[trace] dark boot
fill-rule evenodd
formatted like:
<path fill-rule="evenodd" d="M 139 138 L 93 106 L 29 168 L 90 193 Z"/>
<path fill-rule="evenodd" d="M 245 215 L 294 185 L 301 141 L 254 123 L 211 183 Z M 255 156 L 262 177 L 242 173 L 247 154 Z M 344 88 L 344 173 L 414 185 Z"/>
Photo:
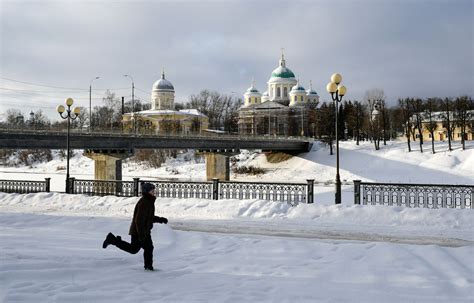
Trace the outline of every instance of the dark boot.
<path fill-rule="evenodd" d="M 103 243 L 103 247 L 104 249 L 109 245 L 111 244 L 114 245 L 116 244 L 117 239 L 112 233 L 108 233 L 108 236 L 107 234 L 106 238 Z"/>
<path fill-rule="evenodd" d="M 154 271 L 154 270 L 153 266 L 149 266 L 144 268 L 146 272 L 147 271 Z"/>

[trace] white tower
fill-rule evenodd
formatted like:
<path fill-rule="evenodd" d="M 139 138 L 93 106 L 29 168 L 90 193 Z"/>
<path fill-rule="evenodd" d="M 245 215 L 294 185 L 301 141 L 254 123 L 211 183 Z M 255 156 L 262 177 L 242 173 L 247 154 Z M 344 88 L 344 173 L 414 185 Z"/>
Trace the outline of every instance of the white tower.
<path fill-rule="evenodd" d="M 251 87 L 247 89 L 246 93 L 244 95 L 244 107 L 246 107 L 253 104 L 257 104 L 261 103 L 261 99 L 262 95 L 260 93 L 255 87 L 255 83 L 252 79 L 252 82 Z"/>
<path fill-rule="evenodd" d="M 174 110 L 174 104 L 175 92 L 174 87 L 171 82 L 165 79 L 165 74 L 162 70 L 162 77 L 157 81 L 153 84 L 151 99 L 151 110 Z"/>
<path fill-rule="evenodd" d="M 304 88 L 299 84 L 299 80 L 298 80 L 296 85 L 292 87 L 292 88 L 290 92 L 290 106 L 294 106 L 303 105 L 306 101 L 306 92 Z"/>
<path fill-rule="evenodd" d="M 283 51 L 279 62 L 279 66 L 273 70 L 271 77 L 267 83 L 268 85 L 269 100 L 278 102 L 288 106 L 289 98 L 289 93 L 291 89 L 297 82 L 294 74 L 290 69 L 286 67 L 286 60 L 285 60 Z"/>

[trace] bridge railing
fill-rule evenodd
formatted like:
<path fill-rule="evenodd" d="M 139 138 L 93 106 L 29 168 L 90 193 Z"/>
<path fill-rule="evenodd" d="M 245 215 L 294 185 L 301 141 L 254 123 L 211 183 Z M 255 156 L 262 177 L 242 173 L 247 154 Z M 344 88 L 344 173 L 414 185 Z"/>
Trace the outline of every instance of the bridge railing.
<path fill-rule="evenodd" d="M 276 136 L 260 135 L 238 134 L 225 133 L 221 134 L 204 133 L 172 134 L 166 134 L 134 133 L 122 132 L 121 130 L 95 131 L 90 132 L 84 129 L 71 129 L 70 131 L 71 135 L 90 136 L 114 136 L 125 137 L 162 138 L 199 138 L 218 139 L 241 140 L 253 140 L 276 141 L 302 141 L 312 140 L 312 138 L 297 136 Z M 0 132 L 5 133 L 39 134 L 48 134 L 63 135 L 67 132 L 65 130 L 51 129 L 26 129 L 22 128 L 18 129 L 0 128 Z"/>
<path fill-rule="evenodd" d="M 473 209 L 474 191 L 474 186 L 470 185 L 451 185 L 429 184 L 412 184 L 390 183 L 376 183 L 362 182 L 359 180 L 354 180 L 354 204 L 373 205 L 402 206 L 413 208 L 417 207 L 437 209 L 438 208 L 468 208 Z"/>
<path fill-rule="evenodd" d="M 156 196 L 170 198 L 188 198 L 211 199 L 217 200 L 220 199 L 257 199 L 273 201 L 284 202 L 294 205 L 301 203 L 313 203 L 314 199 L 314 180 L 307 180 L 307 183 L 282 183 L 256 182 L 222 181 L 215 179 L 207 182 L 142 180 L 135 178 L 131 181 L 101 180 L 81 180 L 70 177 L 70 193 L 75 194 L 98 195 L 102 196 L 107 195 L 111 195 L 129 197 L 141 195 L 141 183 L 148 182 L 154 184 L 156 188 Z"/>
<path fill-rule="evenodd" d="M 46 192 L 50 192 L 50 178 L 45 178 L 45 181 L 37 181 L 15 180 L 0 180 L 0 192 L 11 193 L 17 193 L 24 194 L 29 193 Z"/>

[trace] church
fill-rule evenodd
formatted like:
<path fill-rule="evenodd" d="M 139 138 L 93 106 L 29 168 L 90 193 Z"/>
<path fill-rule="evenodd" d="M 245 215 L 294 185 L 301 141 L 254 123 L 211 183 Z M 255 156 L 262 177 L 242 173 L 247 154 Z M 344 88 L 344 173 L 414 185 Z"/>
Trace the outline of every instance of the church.
<path fill-rule="evenodd" d="M 256 135 L 289 136 L 314 136 L 316 124 L 316 108 L 319 102 L 319 97 L 316 91 L 313 90 L 311 80 L 309 90 L 305 89 L 296 78 L 294 73 L 286 65 L 286 61 L 282 52 L 279 65 L 272 73 L 270 78 L 267 83 L 267 90 L 262 95 L 255 86 L 254 80 L 243 96 L 244 98 L 244 104 L 239 111 L 239 134 Z"/>
<path fill-rule="evenodd" d="M 122 121 L 125 129 L 131 132 L 136 131 L 140 133 L 157 134 L 181 134 L 200 133 L 208 129 L 209 123 L 208 117 L 200 112 L 196 109 L 187 109 L 175 110 L 174 100 L 175 98 L 175 90 L 173 85 L 169 80 L 165 78 L 164 70 L 160 79 L 153 84 L 151 94 L 151 109 L 130 113 L 125 113 L 122 117 Z"/>

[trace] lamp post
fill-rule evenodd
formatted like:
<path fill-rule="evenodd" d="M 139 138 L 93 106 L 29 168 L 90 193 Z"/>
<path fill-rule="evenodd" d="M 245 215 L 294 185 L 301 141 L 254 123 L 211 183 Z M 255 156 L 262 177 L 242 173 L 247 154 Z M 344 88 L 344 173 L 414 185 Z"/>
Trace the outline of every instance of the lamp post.
<path fill-rule="evenodd" d="M 67 165 L 66 184 L 66 188 L 65 192 L 69 194 L 69 169 L 70 147 L 69 149 L 70 143 L 70 120 L 74 120 L 79 116 L 80 112 L 80 108 L 76 107 L 75 108 L 71 110 L 71 106 L 72 106 L 74 102 L 72 98 L 67 98 L 66 101 L 67 109 L 62 105 L 58 105 L 57 107 L 57 111 L 62 119 L 67 119 L 67 147 L 66 145 L 67 151 Z M 62 114 L 65 113 L 64 115 Z"/>
<path fill-rule="evenodd" d="M 335 125 L 336 141 L 336 187 L 335 200 L 335 204 L 341 204 L 341 184 L 339 170 L 339 145 L 338 122 L 338 103 L 341 102 L 342 98 L 346 93 L 346 87 L 341 85 L 340 84 L 342 80 L 342 75 L 336 73 L 331 76 L 331 82 L 328 83 L 326 89 L 330 94 L 332 99 L 335 104 L 335 110 L 336 112 L 335 117 L 336 121 Z"/>
<path fill-rule="evenodd" d="M 92 120 L 91 111 L 91 94 L 92 90 L 91 85 L 92 87 L 92 83 L 95 79 L 96 80 L 101 78 L 97 76 L 98 77 L 96 77 L 90 81 L 89 92 L 89 134 L 91 131 Z"/>
<path fill-rule="evenodd" d="M 132 76 L 130 75 L 125 74 L 124 77 L 127 77 L 131 79 L 132 83 L 132 116 L 134 112 L 134 81 Z M 133 132 L 136 133 L 136 126 L 134 121 L 133 126 Z"/>

